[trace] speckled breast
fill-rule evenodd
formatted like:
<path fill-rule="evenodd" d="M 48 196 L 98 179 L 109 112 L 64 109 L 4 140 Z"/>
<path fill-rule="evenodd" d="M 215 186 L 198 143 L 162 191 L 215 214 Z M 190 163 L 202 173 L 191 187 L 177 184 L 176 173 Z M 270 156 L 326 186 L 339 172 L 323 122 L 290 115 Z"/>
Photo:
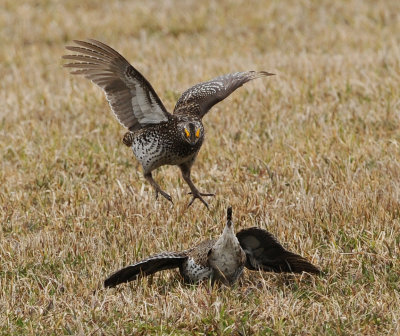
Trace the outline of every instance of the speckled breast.
<path fill-rule="evenodd" d="M 132 149 L 134 154 L 141 164 L 142 164 L 144 171 L 151 171 L 163 165 L 177 165 L 190 160 L 196 155 L 202 144 L 202 140 L 198 142 L 195 146 L 192 146 L 177 135 L 175 130 L 168 127 L 156 127 L 153 129 L 148 129 L 144 132 L 139 132 L 132 141 Z"/>

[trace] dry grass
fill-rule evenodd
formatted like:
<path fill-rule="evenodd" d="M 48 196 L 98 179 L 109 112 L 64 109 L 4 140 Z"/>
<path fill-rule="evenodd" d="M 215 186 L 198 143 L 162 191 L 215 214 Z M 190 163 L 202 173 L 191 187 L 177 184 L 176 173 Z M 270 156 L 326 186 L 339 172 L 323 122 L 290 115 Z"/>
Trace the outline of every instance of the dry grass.
<path fill-rule="evenodd" d="M 399 246 L 400 242 L 400 85 L 400 1 L 393 1 L 205 1 L 66 1 L 25 1 L 3 0 L 0 15 L 0 158 L 0 333 L 5 335 L 70 334 L 191 334 L 356 335 L 399 334 L 400 284 Z M 113 118 L 100 90 L 86 80 L 70 76 L 61 65 L 64 44 L 88 37 L 98 38 L 119 50 L 149 79 L 170 111 L 180 93 L 192 84 L 226 72 L 255 69 L 276 72 L 278 76 L 250 83 L 219 105 L 204 119 L 208 136 L 193 170 L 194 180 L 201 190 L 217 191 L 209 212 L 199 201 L 186 211 L 188 189 L 175 167 L 163 167 L 155 176 L 176 201 L 173 209 L 166 200 L 156 201 L 131 153 L 121 142 L 124 131 Z M 240 285 L 233 288 L 211 288 L 208 283 L 192 287 L 181 284 L 176 272 L 167 272 L 112 290 L 101 289 L 102 280 L 115 269 L 157 251 L 180 249 L 221 232 L 228 203 L 233 206 L 237 229 L 257 225 L 274 233 L 285 246 L 309 258 L 327 273 L 324 277 L 289 276 L 246 272 Z"/>

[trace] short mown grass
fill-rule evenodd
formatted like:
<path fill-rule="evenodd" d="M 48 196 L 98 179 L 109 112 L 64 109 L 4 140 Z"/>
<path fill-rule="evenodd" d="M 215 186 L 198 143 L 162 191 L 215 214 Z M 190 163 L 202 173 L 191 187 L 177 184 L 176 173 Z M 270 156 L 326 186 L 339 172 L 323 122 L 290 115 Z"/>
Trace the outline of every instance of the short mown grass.
<path fill-rule="evenodd" d="M 400 99 L 400 3 L 396 1 L 200 1 L 30 1 L 20 2 L 4 0 L 0 14 L 0 224 L 0 334 L 7 335 L 132 335 L 308 335 L 394 335 L 400 333 Z M 174 207 L 164 199 L 157 200 L 143 176 L 139 165 L 121 140 L 125 130 L 115 121 L 100 89 L 84 79 L 70 76 L 61 64 L 65 44 L 89 37 L 99 39 L 118 50 L 147 77 L 170 111 L 179 96 L 189 86 L 224 73 L 245 70 L 267 70 L 278 75 L 249 83 L 217 106 L 204 118 L 206 141 L 193 168 L 193 179 L 200 190 L 217 192 L 208 210 L 198 201 L 188 209 L 188 188 L 176 167 L 161 167 L 154 176 L 175 201 Z M 258 225 L 269 230 L 289 249 L 305 256 L 325 271 L 322 277 L 247 272 L 233 289 L 204 283 L 193 287 L 182 283 L 177 272 L 170 271 L 110 290 L 102 289 L 102 281 L 114 270 L 161 250 L 179 250 L 222 232 L 227 204 L 233 206 L 236 229 Z"/>

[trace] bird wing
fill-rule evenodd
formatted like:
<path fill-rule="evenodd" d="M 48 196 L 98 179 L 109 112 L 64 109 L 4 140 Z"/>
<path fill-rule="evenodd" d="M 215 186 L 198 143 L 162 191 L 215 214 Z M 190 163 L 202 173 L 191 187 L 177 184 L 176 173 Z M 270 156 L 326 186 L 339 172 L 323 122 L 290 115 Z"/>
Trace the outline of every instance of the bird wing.
<path fill-rule="evenodd" d="M 132 281 L 136 279 L 140 275 L 147 276 L 163 270 L 171 269 L 179 267 L 187 257 L 185 251 L 183 252 L 165 252 L 154 255 L 136 263 L 126 267 L 114 273 L 107 278 L 104 282 L 104 287 L 114 287 L 119 284 Z"/>
<path fill-rule="evenodd" d="M 261 270 L 273 272 L 290 272 L 297 273 L 306 272 L 319 274 L 320 270 L 305 259 L 299 255 L 288 251 L 274 238 L 274 236 L 265 230 L 255 227 L 251 228 L 245 229 L 237 233 L 237 237 L 239 242 L 246 254 L 247 258 L 245 266 L 251 270 Z"/>
<path fill-rule="evenodd" d="M 197 84 L 185 91 L 178 100 L 174 110 L 174 114 L 191 114 L 201 118 L 210 110 L 210 108 L 227 97 L 238 88 L 249 81 L 261 77 L 274 75 L 264 71 L 257 72 L 255 71 L 248 71 L 246 72 L 239 72 L 223 75 L 215 78 L 209 81 Z"/>
<path fill-rule="evenodd" d="M 112 48 L 101 42 L 91 39 L 87 41 L 73 41 L 79 46 L 66 46 L 66 49 L 78 53 L 71 55 L 63 55 L 64 59 L 75 61 L 64 65 L 64 66 L 75 70 L 70 73 L 75 74 L 82 75 L 103 89 L 107 99 L 114 114 L 120 123 L 131 131 L 137 130 L 147 125 L 160 123 L 168 120 L 170 115 L 167 111 L 160 99 L 151 85 L 125 58 Z"/>

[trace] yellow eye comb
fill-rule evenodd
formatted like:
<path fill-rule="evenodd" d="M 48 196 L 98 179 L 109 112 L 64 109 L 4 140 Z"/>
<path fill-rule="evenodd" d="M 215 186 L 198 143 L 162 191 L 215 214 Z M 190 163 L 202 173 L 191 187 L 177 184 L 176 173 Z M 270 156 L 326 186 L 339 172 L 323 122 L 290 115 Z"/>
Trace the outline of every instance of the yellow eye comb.
<path fill-rule="evenodd" d="M 196 134 L 195 134 L 197 138 L 200 136 L 200 129 L 201 128 L 197 129 Z"/>
<path fill-rule="evenodd" d="M 186 128 L 184 129 L 187 137 L 191 136 L 190 135 L 190 133 Z"/>

